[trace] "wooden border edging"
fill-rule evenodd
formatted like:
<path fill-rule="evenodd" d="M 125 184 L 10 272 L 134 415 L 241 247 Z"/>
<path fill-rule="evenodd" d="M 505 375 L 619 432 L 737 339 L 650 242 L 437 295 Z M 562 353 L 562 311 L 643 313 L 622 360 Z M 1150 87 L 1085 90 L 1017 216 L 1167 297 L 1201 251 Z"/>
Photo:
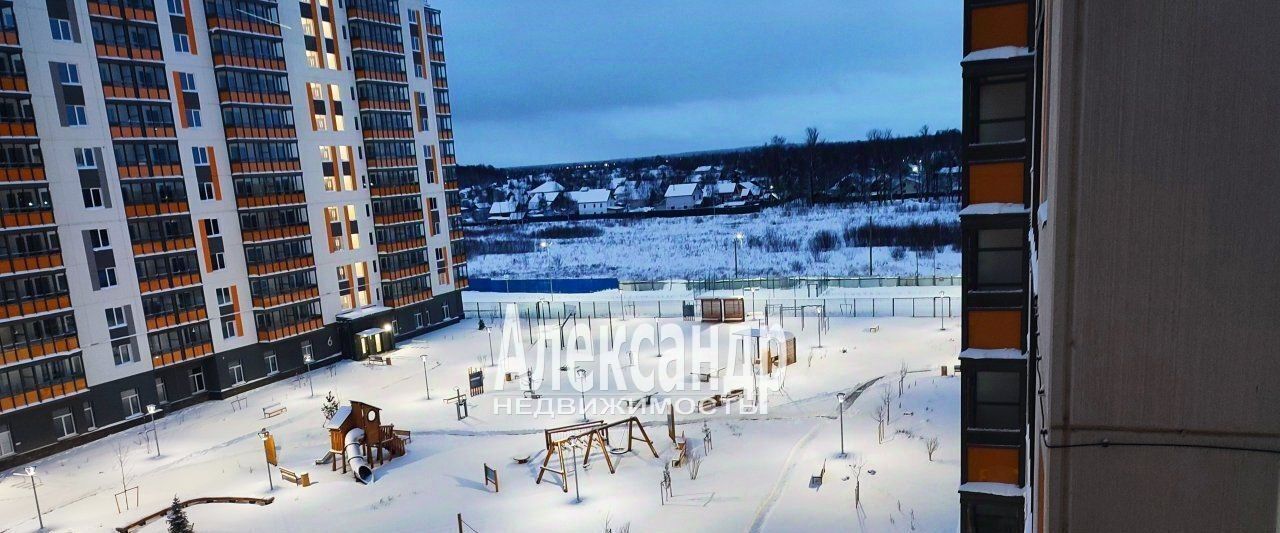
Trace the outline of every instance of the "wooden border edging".
<path fill-rule="evenodd" d="M 181 508 L 185 508 L 195 505 L 214 503 L 223 503 L 252 504 L 263 506 L 273 503 L 274 497 L 264 499 L 248 497 L 202 497 L 184 501 L 179 504 Z M 130 524 L 114 529 L 120 533 L 129 533 L 146 525 L 162 518 L 170 511 L 167 506 L 165 509 L 156 512 Z"/>

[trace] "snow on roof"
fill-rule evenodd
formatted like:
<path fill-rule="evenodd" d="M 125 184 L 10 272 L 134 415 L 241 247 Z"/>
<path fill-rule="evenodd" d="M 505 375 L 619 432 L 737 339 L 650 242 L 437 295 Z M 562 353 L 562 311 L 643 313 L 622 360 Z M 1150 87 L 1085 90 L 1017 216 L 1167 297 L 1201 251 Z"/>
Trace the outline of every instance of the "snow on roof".
<path fill-rule="evenodd" d="M 339 429 L 341 425 L 351 413 L 351 405 L 341 405 L 331 418 L 326 422 L 325 427 L 327 429 Z"/>
<path fill-rule="evenodd" d="M 607 189 L 586 189 L 588 190 L 576 191 L 567 193 L 570 199 L 578 203 L 600 203 L 609 201 L 611 192 Z"/>
<path fill-rule="evenodd" d="M 1023 56 L 1028 56 L 1032 54 L 1030 50 L 1026 47 L 1010 46 L 1003 46 L 994 48 L 971 52 L 962 59 L 962 63 L 991 60 L 1006 59 Z"/>
<path fill-rule="evenodd" d="M 721 180 L 716 183 L 716 190 L 717 194 L 730 194 L 734 192 L 737 188 L 738 184 L 734 182 Z"/>
<path fill-rule="evenodd" d="M 544 205 L 544 206 L 548 206 L 556 201 L 560 197 L 560 192 L 540 192 L 531 194 L 531 198 L 536 197 L 540 198 Z"/>
<path fill-rule="evenodd" d="M 530 193 L 548 193 L 564 191 L 566 189 L 561 185 L 554 181 L 547 181 L 530 190 Z"/>
<path fill-rule="evenodd" d="M 494 202 L 489 210 L 489 215 L 500 215 L 509 214 L 515 212 L 517 208 L 515 201 L 502 201 L 500 202 Z"/>
<path fill-rule="evenodd" d="M 743 186 L 743 191 L 742 195 L 745 196 L 749 194 L 755 195 L 759 195 L 762 191 L 761 187 L 753 182 L 748 181 L 739 183 Z"/>
<path fill-rule="evenodd" d="M 962 350 L 959 357 L 963 359 L 1011 359 L 1013 360 L 1024 359 L 1027 355 L 1018 349 L 982 349 L 971 348 Z"/>
<path fill-rule="evenodd" d="M 1028 213 L 1028 209 L 1021 204 L 1011 203 L 982 203 L 980 204 L 973 204 L 966 207 L 959 212 L 959 216 L 984 215 L 1019 214 Z"/>
<path fill-rule="evenodd" d="M 982 482 L 970 482 L 966 483 L 962 483 L 959 488 L 959 492 L 979 493 L 1010 497 L 1020 497 L 1024 495 L 1022 489 L 1014 485 L 1004 483 Z"/>
<path fill-rule="evenodd" d="M 374 305 L 337 314 L 337 318 L 351 320 L 389 310 L 389 308 L 378 305 Z"/>
<path fill-rule="evenodd" d="M 690 196 L 694 195 L 698 188 L 699 184 L 697 183 L 681 183 L 668 186 L 664 196 L 669 198 L 673 197 Z"/>
<path fill-rule="evenodd" d="M 723 207 L 738 207 L 745 206 L 747 202 L 740 200 L 736 200 L 732 201 L 727 201 L 722 204 Z"/>
<path fill-rule="evenodd" d="M 696 168 L 693 172 L 696 173 L 704 173 L 709 172 L 713 169 L 711 165 L 704 165 Z"/>

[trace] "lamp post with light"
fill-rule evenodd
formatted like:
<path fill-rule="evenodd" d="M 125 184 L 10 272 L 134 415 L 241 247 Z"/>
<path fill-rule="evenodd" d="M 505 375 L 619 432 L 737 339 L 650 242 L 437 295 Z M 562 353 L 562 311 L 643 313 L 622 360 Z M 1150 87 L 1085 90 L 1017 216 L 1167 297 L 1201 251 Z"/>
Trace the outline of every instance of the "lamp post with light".
<path fill-rule="evenodd" d="M 44 529 L 42 515 L 38 498 L 38 494 L 36 486 L 37 478 L 36 468 L 33 466 L 27 466 L 23 472 L 14 472 L 13 475 L 28 478 L 31 484 L 33 492 L 33 496 L 37 512 L 37 517 L 40 531 Z"/>
<path fill-rule="evenodd" d="M 845 446 L 845 440 L 843 419 L 844 403 L 846 395 L 843 391 L 836 394 L 838 401 L 838 410 L 840 429 L 840 437 L 841 449 L 839 457 L 846 457 Z"/>
<path fill-rule="evenodd" d="M 554 280 L 551 274 L 549 269 L 548 272 L 548 276 L 549 288 L 551 295 L 551 300 L 554 300 Z M 539 245 L 540 249 L 544 252 L 548 251 L 550 243 L 546 240 L 540 240 Z"/>
<path fill-rule="evenodd" d="M 426 395 L 428 400 L 430 400 L 430 390 L 429 385 L 428 370 L 427 366 L 428 356 L 425 354 L 421 356 L 421 360 L 423 364 L 424 372 L 424 385 L 426 389 Z"/>
<path fill-rule="evenodd" d="M 587 372 L 585 368 L 578 367 L 575 372 L 578 378 L 580 395 L 581 399 L 583 418 L 583 422 L 588 422 L 585 400 L 585 388 L 584 383 Z"/>
<path fill-rule="evenodd" d="M 314 397 L 314 388 L 312 380 L 311 369 L 311 365 L 313 361 L 312 355 L 308 354 L 304 354 L 303 360 L 306 366 L 307 374 L 307 378 L 309 385 L 310 393 L 310 397 Z"/>
<path fill-rule="evenodd" d="M 155 423 L 155 415 L 159 410 L 155 404 L 149 404 L 145 407 L 150 416 L 150 420 L 152 428 L 153 437 L 156 444 L 156 456 L 160 457 L 161 454 L 160 445 L 158 437 L 158 428 Z"/>

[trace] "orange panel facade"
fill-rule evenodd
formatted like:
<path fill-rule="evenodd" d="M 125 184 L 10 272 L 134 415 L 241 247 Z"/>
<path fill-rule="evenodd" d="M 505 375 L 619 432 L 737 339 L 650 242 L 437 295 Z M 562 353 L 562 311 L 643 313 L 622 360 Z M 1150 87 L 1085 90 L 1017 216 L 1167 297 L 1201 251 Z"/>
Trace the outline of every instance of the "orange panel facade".
<path fill-rule="evenodd" d="M 1006 46 L 1015 46 L 1024 47 L 1028 46 L 1028 19 L 1029 7 L 1026 2 L 975 8 L 970 11 L 970 30 L 967 52 Z"/>
<path fill-rule="evenodd" d="M 1019 448 L 1005 447 L 977 446 L 972 445 L 967 447 L 965 451 L 967 471 L 967 482 L 991 482 L 1011 484 L 1015 485 L 1019 483 L 1019 466 L 1021 459 Z"/>
<path fill-rule="evenodd" d="M 1022 161 L 972 164 L 969 167 L 968 204 L 991 203 L 1009 203 L 1022 204 L 1024 200 L 1024 181 L 1025 165 Z"/>
<path fill-rule="evenodd" d="M 970 310 L 967 315 L 968 348 L 995 349 L 1009 348 L 1020 349 L 1022 345 L 1022 310 Z"/>

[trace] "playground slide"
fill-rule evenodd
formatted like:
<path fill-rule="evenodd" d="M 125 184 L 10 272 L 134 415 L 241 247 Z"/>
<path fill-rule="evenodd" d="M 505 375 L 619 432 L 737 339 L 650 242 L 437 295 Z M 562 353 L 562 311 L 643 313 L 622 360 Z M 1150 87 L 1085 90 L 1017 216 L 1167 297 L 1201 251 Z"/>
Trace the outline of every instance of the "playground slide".
<path fill-rule="evenodd" d="M 360 443 L 363 439 L 365 435 L 364 430 L 359 428 L 353 428 L 346 433 L 344 437 L 344 452 L 348 466 L 352 469 L 352 473 L 356 480 L 363 484 L 367 484 L 372 481 L 373 474 L 372 470 L 362 452 Z"/>

